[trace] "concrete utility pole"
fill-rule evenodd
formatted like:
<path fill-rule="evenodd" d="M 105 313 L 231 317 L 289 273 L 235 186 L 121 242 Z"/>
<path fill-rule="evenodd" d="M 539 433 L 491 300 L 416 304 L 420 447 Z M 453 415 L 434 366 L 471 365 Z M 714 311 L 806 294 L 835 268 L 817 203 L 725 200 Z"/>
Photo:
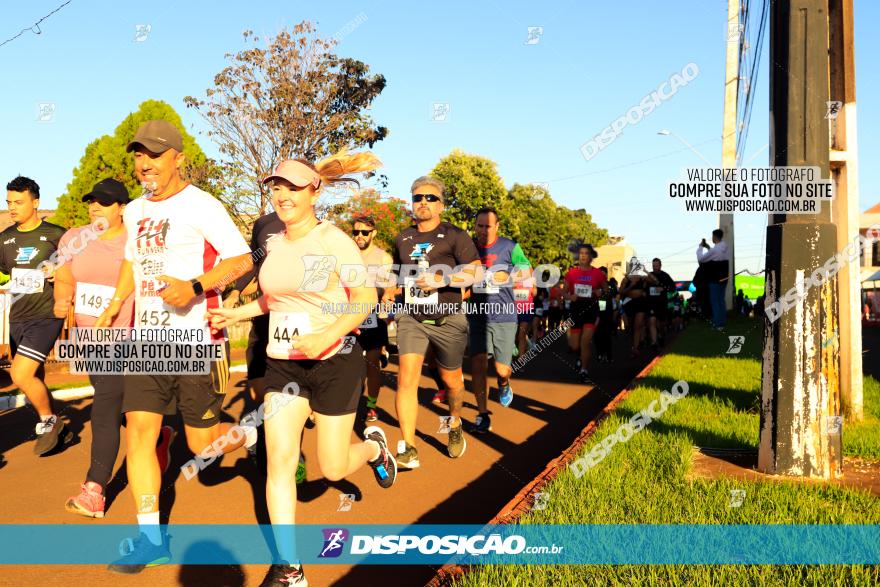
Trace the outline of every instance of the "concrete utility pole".
<path fill-rule="evenodd" d="M 842 463 L 840 417 L 839 356 L 836 344 L 825 344 L 838 334 L 836 279 L 806 290 L 806 296 L 765 328 L 763 358 L 761 423 L 758 469 L 767 473 L 830 479 L 841 475 Z M 822 178 L 829 179 L 829 128 L 826 116 L 829 91 L 828 0 L 771 0 L 770 41 L 771 156 L 774 166 L 818 166 Z M 831 219 L 831 204 L 823 202 L 819 214 L 774 215 L 767 230 L 766 281 L 767 305 L 776 301 L 797 283 L 809 276 L 836 252 L 837 230 Z"/>
<path fill-rule="evenodd" d="M 836 197 L 832 209 L 832 218 L 838 229 L 837 249 L 841 250 L 859 234 L 858 155 L 857 151 L 853 4 L 852 0 L 829 0 L 830 44 L 830 102 L 828 106 L 831 140 L 830 162 Z M 858 264 L 848 264 L 838 274 L 838 314 L 840 319 L 838 344 L 840 351 L 842 401 L 847 421 L 863 420 L 863 400 L 860 268 Z"/>
<path fill-rule="evenodd" d="M 728 34 L 726 56 L 725 83 L 722 142 L 722 168 L 736 168 L 736 141 L 737 101 L 740 43 L 743 37 L 739 22 L 740 6 L 739 0 L 728 0 Z M 732 310 L 735 293 L 734 275 L 735 271 L 735 247 L 734 214 L 719 214 L 719 227 L 724 233 L 724 239 L 727 245 L 730 256 L 728 285 L 725 296 L 727 310 Z"/>

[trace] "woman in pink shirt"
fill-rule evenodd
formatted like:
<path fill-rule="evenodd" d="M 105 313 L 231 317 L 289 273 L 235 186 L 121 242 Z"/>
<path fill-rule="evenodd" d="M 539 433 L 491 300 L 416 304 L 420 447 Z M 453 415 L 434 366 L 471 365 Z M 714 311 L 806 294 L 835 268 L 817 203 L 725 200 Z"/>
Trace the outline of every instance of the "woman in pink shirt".
<path fill-rule="evenodd" d="M 368 463 L 381 487 L 388 488 L 395 482 L 397 467 L 382 429 L 372 425 L 364 431 L 365 442 L 351 444 L 350 438 L 365 374 L 364 353 L 351 334 L 370 314 L 377 302 L 376 289 L 365 284 L 366 271 L 358 247 L 349 236 L 328 222 L 319 221 L 313 209 L 324 185 L 355 181 L 348 174 L 372 170 L 382 165 L 371 153 L 348 154 L 344 152 L 313 165 L 302 159 L 283 161 L 265 181 L 271 186 L 273 207 L 287 230 L 267 240 L 268 253 L 258 274 L 262 298 L 236 309 L 210 309 L 212 327 L 217 329 L 269 311 L 270 321 L 266 378 L 265 425 L 268 461 L 266 499 L 281 560 L 270 568 L 262 585 L 293 584 L 304 576 L 296 557 L 293 534 L 296 498 L 295 474 L 300 452 L 301 432 L 310 413 L 315 412 L 319 463 L 324 476 L 331 481 L 342 479 Z"/>
<path fill-rule="evenodd" d="M 126 232 L 122 215 L 130 196 L 122 183 L 113 179 L 105 179 L 96 184 L 91 192 L 82 197 L 82 201 L 88 202 L 90 225 L 71 229 L 63 235 L 59 242 L 58 252 L 63 264 L 55 268 L 54 313 L 57 318 L 66 318 L 73 304 L 76 328 L 90 328 L 94 326 L 99 315 L 110 304 L 123 257 Z M 123 392 L 121 376 L 109 374 L 90 374 L 89 378 L 95 392 L 91 412 L 92 441 L 91 446 L 91 464 L 79 494 L 68 499 L 65 505 L 67 511 L 88 517 L 103 518 L 105 505 L 105 489 L 112 476 L 120 441 L 120 427 L 123 422 L 122 406 Z M 166 470 L 170 457 L 169 452 L 174 433 L 172 428 L 166 426 L 162 429 L 157 450 L 162 471 Z M 111 326 L 115 328 L 131 328 L 133 321 L 133 296 L 128 296 Z"/>

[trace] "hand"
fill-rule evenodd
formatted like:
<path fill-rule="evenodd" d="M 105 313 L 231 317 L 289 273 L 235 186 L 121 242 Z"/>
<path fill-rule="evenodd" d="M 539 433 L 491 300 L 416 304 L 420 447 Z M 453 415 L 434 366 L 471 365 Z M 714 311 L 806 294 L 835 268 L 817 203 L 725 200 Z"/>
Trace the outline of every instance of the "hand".
<path fill-rule="evenodd" d="M 71 304 L 71 299 L 56 299 L 53 310 L 54 314 L 56 318 L 67 318 Z"/>
<path fill-rule="evenodd" d="M 165 275 L 161 275 L 156 279 L 167 284 L 160 292 L 160 296 L 165 303 L 175 307 L 186 307 L 196 297 L 192 285 L 189 281 L 179 279 Z"/>
<path fill-rule="evenodd" d="M 106 328 L 111 326 L 121 307 L 121 303 L 117 302 L 111 302 L 110 306 L 99 316 L 95 324 L 95 328 Z"/>
<path fill-rule="evenodd" d="M 238 303 L 240 299 L 240 293 L 234 290 L 223 302 L 223 308 L 230 309 L 234 308 Z"/>
<path fill-rule="evenodd" d="M 416 279 L 415 284 L 420 289 L 425 292 L 428 293 L 445 285 L 445 280 L 443 277 L 439 277 L 435 274 L 426 273 L 421 275 Z"/>
<path fill-rule="evenodd" d="M 216 333 L 240 320 L 237 309 L 223 308 L 210 308 L 205 317 L 209 324 L 213 333 Z"/>
<path fill-rule="evenodd" d="M 296 337 L 292 337 L 293 347 L 296 350 L 305 354 L 308 359 L 314 359 L 321 355 L 328 347 L 332 346 L 334 340 L 329 340 L 325 333 L 314 333 Z"/>

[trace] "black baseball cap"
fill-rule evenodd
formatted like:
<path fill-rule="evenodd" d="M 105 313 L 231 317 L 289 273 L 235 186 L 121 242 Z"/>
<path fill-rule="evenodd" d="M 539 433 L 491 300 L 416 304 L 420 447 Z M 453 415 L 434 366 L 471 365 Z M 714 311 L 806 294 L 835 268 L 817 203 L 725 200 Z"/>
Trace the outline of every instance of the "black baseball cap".
<path fill-rule="evenodd" d="M 124 184 L 117 180 L 113 179 L 104 179 L 99 182 L 93 187 L 92 191 L 86 194 L 82 197 L 82 201 L 96 200 L 101 204 L 106 206 L 115 203 L 126 204 L 130 202 L 130 199 L 128 191 Z"/>

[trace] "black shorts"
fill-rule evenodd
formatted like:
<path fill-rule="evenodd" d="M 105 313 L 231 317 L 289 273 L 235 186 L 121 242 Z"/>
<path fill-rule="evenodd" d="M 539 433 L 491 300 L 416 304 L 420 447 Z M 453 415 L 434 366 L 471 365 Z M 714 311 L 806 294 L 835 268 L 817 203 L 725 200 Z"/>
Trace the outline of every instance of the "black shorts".
<path fill-rule="evenodd" d="M 562 309 L 558 307 L 552 307 L 547 310 L 548 321 L 552 324 L 559 324 L 562 320 Z"/>
<path fill-rule="evenodd" d="M 267 392 L 282 392 L 289 383 L 296 383 L 299 388 L 298 395 L 307 399 L 312 410 L 322 415 L 335 416 L 356 413 L 362 391 L 363 379 L 366 374 L 366 363 L 363 356 L 363 349 L 356 343 L 351 351 L 345 354 L 339 353 L 326 360 L 298 360 L 268 359 L 265 386 Z"/>
<path fill-rule="evenodd" d="M 64 319 L 52 318 L 39 318 L 20 322 L 11 322 L 10 327 L 10 345 L 13 358 L 19 354 L 43 364 L 46 360 L 47 356 L 52 349 L 60 334 L 64 323 Z"/>
<path fill-rule="evenodd" d="M 374 350 L 389 345 L 387 321 L 377 317 L 377 326 L 374 328 L 361 328 L 359 333 L 356 337 L 358 343 L 364 351 Z"/>
<path fill-rule="evenodd" d="M 571 327 L 572 330 L 580 330 L 584 328 L 595 328 L 598 322 L 599 316 L 598 304 L 594 301 L 581 304 L 573 304 L 571 308 L 572 315 L 571 316 L 573 323 Z"/>
<path fill-rule="evenodd" d="M 267 365 L 267 352 L 266 350 L 269 338 L 269 314 L 264 314 L 253 318 L 246 351 L 247 377 L 251 381 L 265 376 Z"/>
<path fill-rule="evenodd" d="M 126 375 L 123 379 L 124 394 L 122 412 L 140 411 L 166 415 L 173 415 L 178 408 L 185 424 L 194 428 L 209 428 L 219 423 L 221 410 L 229 379 L 229 342 L 224 347 L 224 358 L 211 364 L 211 373 L 202 375 L 173 375 L 167 374 L 145 375 Z"/>
<path fill-rule="evenodd" d="M 659 320 L 666 320 L 668 312 L 667 303 L 664 297 L 653 298 L 649 297 L 648 300 L 648 307 L 649 315 L 658 319 Z"/>
<path fill-rule="evenodd" d="M 638 313 L 647 313 L 649 310 L 649 305 L 646 297 L 643 296 L 638 298 L 631 298 L 629 302 L 625 306 L 625 314 L 633 319 Z"/>

